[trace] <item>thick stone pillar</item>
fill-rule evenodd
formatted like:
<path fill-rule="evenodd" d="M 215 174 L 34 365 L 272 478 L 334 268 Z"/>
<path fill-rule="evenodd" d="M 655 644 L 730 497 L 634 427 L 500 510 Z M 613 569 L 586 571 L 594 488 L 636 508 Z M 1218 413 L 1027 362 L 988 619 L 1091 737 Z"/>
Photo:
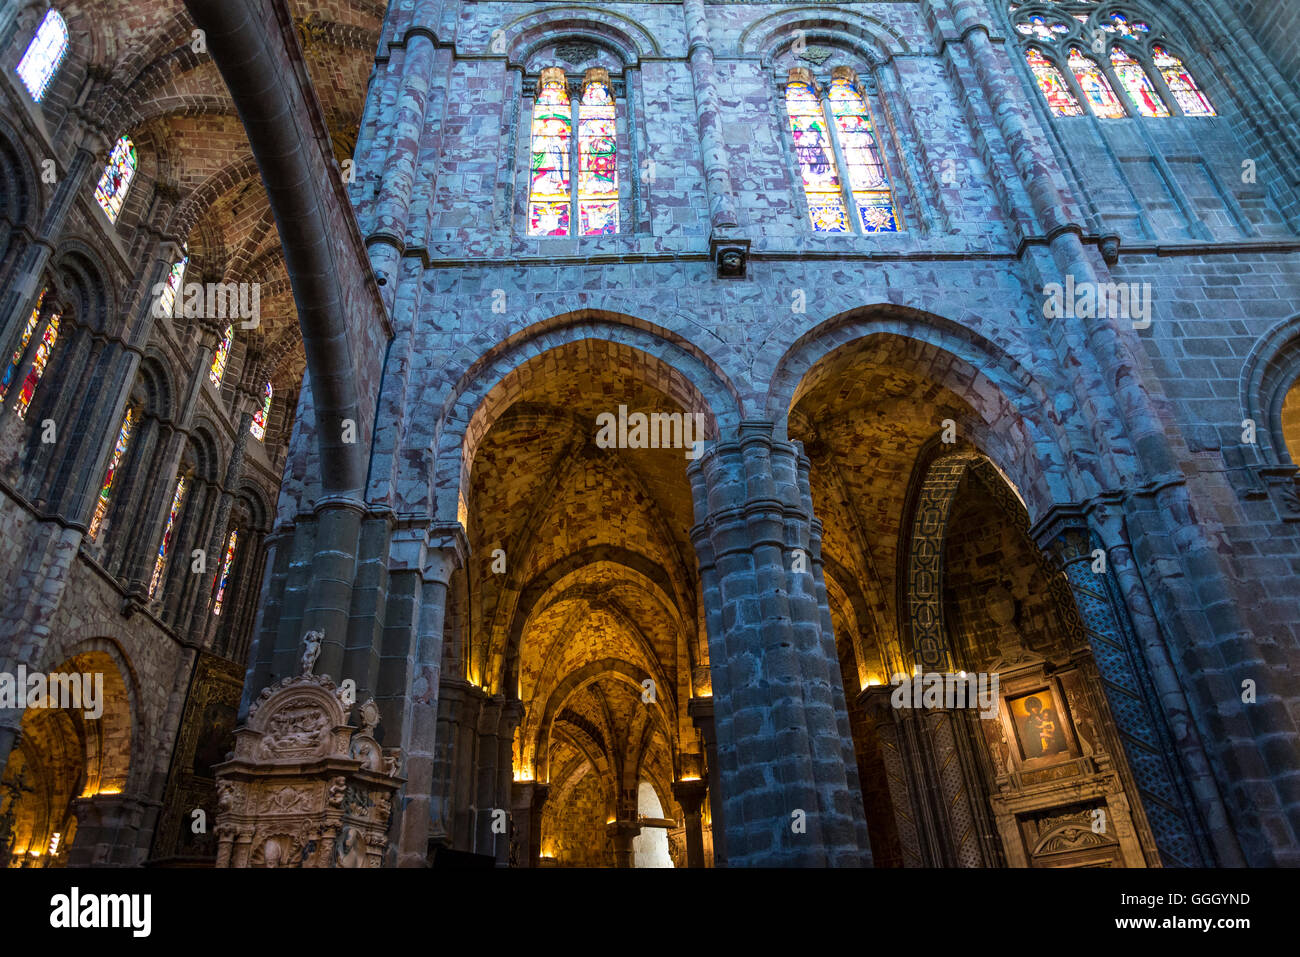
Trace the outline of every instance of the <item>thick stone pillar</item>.
<path fill-rule="evenodd" d="M 514 866 L 531 868 L 539 866 L 541 851 L 543 811 L 550 792 L 550 785 L 530 780 L 512 782 L 512 820 L 515 826 L 515 838 L 519 852 Z"/>
<path fill-rule="evenodd" d="M 617 820 L 607 824 L 607 831 L 613 843 L 615 867 L 621 869 L 631 869 L 635 867 L 634 844 L 635 838 L 639 835 L 641 828 L 640 824 L 634 820 Z"/>
<path fill-rule="evenodd" d="M 826 634 L 816 573 L 820 537 L 806 492 L 808 462 L 796 444 L 774 440 L 771 422 L 742 422 L 739 439 L 718 442 L 689 467 L 697 524 L 691 532 L 706 582 L 716 575 L 717 587 L 704 589 L 705 601 L 721 603 L 721 616 L 707 615 L 718 757 L 722 777 L 728 862 L 738 865 L 789 866 L 862 866 L 870 860 L 851 738 L 846 741 L 847 714 L 832 635 Z"/>
<path fill-rule="evenodd" d="M 77 830 L 67 858 L 69 867 L 112 866 L 138 866 L 146 855 L 148 834 L 144 828 L 149 808 L 148 802 L 126 794 L 101 794 L 73 800 L 73 812 L 77 820 Z"/>
<path fill-rule="evenodd" d="M 702 807 L 707 789 L 707 783 L 701 780 L 675 782 L 673 786 L 673 793 L 685 816 L 685 823 L 687 858 L 687 866 L 691 868 L 704 868 L 705 864 L 702 825 Z"/>

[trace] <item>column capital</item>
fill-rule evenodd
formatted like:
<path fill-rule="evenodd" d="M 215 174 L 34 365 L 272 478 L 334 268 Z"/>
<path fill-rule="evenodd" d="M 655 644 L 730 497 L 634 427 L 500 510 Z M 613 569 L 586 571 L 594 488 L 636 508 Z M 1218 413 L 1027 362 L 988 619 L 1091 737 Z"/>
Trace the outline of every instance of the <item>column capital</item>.
<path fill-rule="evenodd" d="M 703 802 L 707 793 L 707 782 L 701 779 L 679 781 L 672 784 L 672 794 L 688 817 L 700 814 Z"/>

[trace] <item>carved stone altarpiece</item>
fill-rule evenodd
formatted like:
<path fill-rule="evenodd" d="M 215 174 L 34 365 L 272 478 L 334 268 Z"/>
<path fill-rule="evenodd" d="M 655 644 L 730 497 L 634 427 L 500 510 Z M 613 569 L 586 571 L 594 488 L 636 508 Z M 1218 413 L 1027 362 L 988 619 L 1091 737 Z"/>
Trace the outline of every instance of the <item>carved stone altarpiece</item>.
<path fill-rule="evenodd" d="M 405 779 L 397 776 L 401 752 L 382 749 L 373 734 L 380 715 L 372 700 L 360 706 L 361 729 L 347 725 L 347 709 L 331 678 L 313 674 L 305 661 L 304 674 L 287 678 L 264 690 L 250 710 L 246 726 L 237 729 L 234 757 L 217 767 L 218 814 L 216 824 L 218 867 L 379 867 L 383 861 L 393 797 Z"/>

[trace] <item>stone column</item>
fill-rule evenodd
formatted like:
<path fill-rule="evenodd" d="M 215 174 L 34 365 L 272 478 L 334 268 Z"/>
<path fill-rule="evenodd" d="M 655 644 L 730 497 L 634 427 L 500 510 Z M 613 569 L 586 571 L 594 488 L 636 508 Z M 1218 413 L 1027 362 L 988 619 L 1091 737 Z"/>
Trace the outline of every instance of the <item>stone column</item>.
<path fill-rule="evenodd" d="M 729 159 L 722 130 L 721 108 L 717 91 L 718 84 L 704 0 L 684 0 L 683 10 L 689 47 L 688 60 L 695 98 L 697 126 L 706 191 L 710 210 L 710 254 L 722 275 L 744 276 L 749 241 L 740 236 L 735 192 L 729 168 Z"/>
<path fill-rule="evenodd" d="M 386 308 L 391 314 L 399 277 L 399 264 L 404 251 L 413 189 L 416 183 L 421 144 L 426 131 L 431 91 L 433 87 L 437 50 L 427 25 L 436 22 L 437 3 L 432 0 L 418 0 L 410 21 L 420 29 L 408 29 L 404 36 L 405 47 L 400 63 L 401 85 L 395 105 L 395 111 L 385 123 L 391 128 L 392 143 L 383 165 L 374 214 L 374 225 L 365 239 Z"/>
<path fill-rule="evenodd" d="M 641 828 L 637 821 L 617 820 L 607 824 L 607 832 L 613 841 L 615 866 L 620 869 L 632 869 L 635 865 L 635 858 L 633 842 L 640 832 Z"/>
<path fill-rule="evenodd" d="M 96 155 L 106 153 L 106 142 L 95 133 L 88 133 L 77 146 L 74 156 L 60 180 L 33 242 L 27 247 L 12 278 L 12 284 L 0 297 L 0 326 L 3 330 L 0 342 L 15 340 L 25 323 L 40 289 L 41 278 L 58 240 L 63 234 L 69 213 L 76 199 L 89 184 L 90 175 L 96 171 Z"/>
<path fill-rule="evenodd" d="M 725 835 L 725 803 L 722 798 L 721 779 L 712 697 L 691 699 L 688 704 L 688 712 L 705 745 L 709 805 L 712 825 L 714 867 L 725 867 L 727 863 Z"/>
<path fill-rule="evenodd" d="M 423 529 L 394 534 L 390 571 L 402 567 L 419 568 L 421 575 L 420 598 L 412 661 L 407 678 L 407 706 L 401 741 L 407 782 L 402 795 L 396 852 L 398 867 L 418 867 L 427 865 L 429 838 L 441 836 L 440 801 L 435 795 L 435 769 L 437 749 L 442 746 L 438 736 L 451 730 L 440 720 L 439 703 L 444 624 L 449 581 L 454 570 L 464 564 L 467 544 L 458 525 L 431 535 Z"/>
<path fill-rule="evenodd" d="M 124 794 L 99 794 L 90 797 L 78 798 L 73 801 L 73 811 L 77 820 L 77 830 L 68 854 L 68 867 L 113 866 L 137 866 L 143 861 L 147 848 L 140 846 L 142 842 L 141 828 L 145 817 L 146 803 L 139 798 Z"/>
<path fill-rule="evenodd" d="M 806 493 L 807 459 L 796 444 L 774 440 L 771 422 L 744 422 L 738 439 L 718 442 L 689 467 L 697 524 L 691 533 L 706 581 L 716 573 L 719 588 L 705 588 L 705 602 L 721 602 L 720 627 L 709 614 L 713 697 L 725 806 L 727 854 L 731 864 L 775 866 L 860 866 L 870 861 L 851 739 L 843 740 L 840 715 L 847 715 L 832 635 L 824 635 L 814 563 L 819 557 L 819 535 Z"/>
<path fill-rule="evenodd" d="M 674 797 L 682 808 L 685 818 L 686 843 L 688 868 L 705 868 L 702 826 L 702 807 L 707 788 L 706 782 L 698 780 L 676 782 L 673 786 Z"/>
<path fill-rule="evenodd" d="M 509 810 L 511 806 L 511 794 L 513 782 L 513 743 L 515 731 L 524 713 L 523 705 L 518 699 L 508 698 L 502 705 L 497 734 L 497 806 Z M 495 853 L 498 867 L 509 867 L 510 849 L 509 829 L 503 839 L 497 834 Z"/>

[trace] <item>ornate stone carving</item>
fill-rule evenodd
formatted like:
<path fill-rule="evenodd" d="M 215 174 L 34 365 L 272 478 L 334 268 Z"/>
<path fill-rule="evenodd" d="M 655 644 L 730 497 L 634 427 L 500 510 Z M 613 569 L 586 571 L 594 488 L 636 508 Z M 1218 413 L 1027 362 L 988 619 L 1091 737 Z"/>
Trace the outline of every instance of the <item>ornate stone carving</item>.
<path fill-rule="evenodd" d="M 315 659 L 303 654 L 304 674 L 288 678 L 263 691 L 250 711 L 247 724 L 237 730 L 234 758 L 218 766 L 217 867 L 378 867 L 385 855 L 393 795 L 404 780 L 394 773 L 400 762 L 400 752 L 383 750 L 373 735 L 381 713 L 371 699 L 360 707 L 361 730 L 347 724 L 347 708 L 329 677 L 309 673 Z"/>

